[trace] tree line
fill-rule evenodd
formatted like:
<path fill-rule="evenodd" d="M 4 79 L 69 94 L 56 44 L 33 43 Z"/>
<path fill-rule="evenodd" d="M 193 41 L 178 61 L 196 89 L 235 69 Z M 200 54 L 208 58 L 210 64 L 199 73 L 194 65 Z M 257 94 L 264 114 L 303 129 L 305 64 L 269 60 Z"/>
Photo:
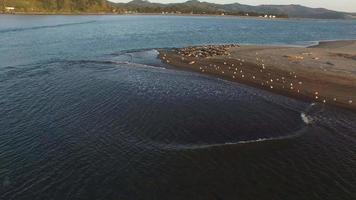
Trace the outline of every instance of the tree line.
<path fill-rule="evenodd" d="M 76 11 L 80 12 L 101 11 L 111 11 L 112 9 L 110 5 L 108 4 L 106 0 L 0 0 L 0 5 L 4 11 L 6 7 L 15 7 L 16 11 L 31 12 L 31 11 L 35 12 L 48 11 L 56 11 L 71 12 Z"/>

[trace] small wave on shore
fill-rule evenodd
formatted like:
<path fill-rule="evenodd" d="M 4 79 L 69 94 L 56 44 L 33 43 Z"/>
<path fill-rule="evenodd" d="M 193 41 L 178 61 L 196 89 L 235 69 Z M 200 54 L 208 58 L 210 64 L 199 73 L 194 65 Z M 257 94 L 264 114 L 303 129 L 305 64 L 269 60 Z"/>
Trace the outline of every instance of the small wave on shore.
<path fill-rule="evenodd" d="M 159 148 L 167 150 L 193 150 L 202 149 L 215 148 L 231 146 L 250 144 L 256 144 L 260 143 L 278 141 L 292 139 L 299 137 L 308 132 L 308 127 L 315 122 L 313 116 L 318 119 L 318 116 L 322 111 L 321 107 L 312 102 L 305 111 L 301 112 L 300 116 L 305 125 L 301 125 L 299 130 L 293 131 L 295 132 L 286 133 L 282 136 L 261 138 L 248 140 L 243 140 L 235 142 L 216 143 L 210 144 L 177 144 L 171 143 L 172 144 L 157 143 L 152 144 Z M 323 118 L 320 115 L 319 118 Z"/>
<path fill-rule="evenodd" d="M 283 140 L 293 139 L 301 136 L 307 132 L 308 132 L 308 127 L 313 123 L 313 119 L 312 117 L 307 115 L 306 113 L 302 112 L 301 114 L 301 118 L 305 125 L 301 125 L 299 130 L 293 131 L 295 132 L 286 133 L 282 136 L 261 138 L 248 140 L 244 140 L 233 142 L 216 143 L 208 144 L 176 144 L 172 143 L 168 144 L 162 143 L 158 143 L 152 142 L 152 146 L 155 146 L 161 149 L 170 150 L 194 150 L 203 149 L 216 148 L 232 146 L 241 145 L 251 144 L 255 144 L 267 142 L 275 142 Z"/>
<path fill-rule="evenodd" d="M 313 121 L 313 119 L 309 116 L 304 113 L 301 113 L 301 117 L 303 121 L 307 124 L 311 124 Z"/>
<path fill-rule="evenodd" d="M 315 103 L 311 103 L 301 114 L 301 118 L 305 124 L 310 125 L 314 123 L 317 115 L 321 112 L 323 111 L 323 107 Z"/>
<path fill-rule="evenodd" d="M 143 49 L 139 50 L 126 50 L 112 53 L 108 55 L 107 54 L 108 59 L 122 62 L 123 61 L 129 63 L 141 64 L 147 66 L 166 68 L 168 67 L 166 64 L 162 63 L 160 59 L 157 58 L 159 54 L 159 52 L 155 49 Z"/>
<path fill-rule="evenodd" d="M 157 146 L 159 148 L 167 150 L 191 150 L 204 149 L 215 148 L 232 146 L 250 144 L 256 144 L 260 143 L 278 141 L 292 139 L 298 137 L 302 135 L 307 131 L 307 127 L 304 127 L 299 130 L 286 136 L 277 137 L 265 138 L 260 138 L 252 140 L 241 141 L 235 142 L 230 142 L 211 144 L 171 144 L 157 143 L 153 144 L 153 146 Z"/>

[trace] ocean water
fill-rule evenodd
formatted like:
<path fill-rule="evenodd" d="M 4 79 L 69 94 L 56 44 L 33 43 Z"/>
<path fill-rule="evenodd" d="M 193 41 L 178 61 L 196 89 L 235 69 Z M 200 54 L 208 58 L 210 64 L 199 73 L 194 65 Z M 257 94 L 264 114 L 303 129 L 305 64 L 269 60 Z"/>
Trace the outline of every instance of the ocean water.
<path fill-rule="evenodd" d="M 156 57 L 158 48 L 178 47 L 203 44 L 239 43 L 260 44 L 309 45 L 321 40 L 356 39 L 356 21 L 294 20 L 267 20 L 218 17 L 130 16 L 12 16 L 0 15 L 0 200 L 45 199 L 213 199 L 219 200 L 230 199 L 295 199 L 348 200 L 356 198 L 356 113 L 338 108 L 298 101 L 246 86 L 203 75 L 172 69 L 161 63 Z"/>

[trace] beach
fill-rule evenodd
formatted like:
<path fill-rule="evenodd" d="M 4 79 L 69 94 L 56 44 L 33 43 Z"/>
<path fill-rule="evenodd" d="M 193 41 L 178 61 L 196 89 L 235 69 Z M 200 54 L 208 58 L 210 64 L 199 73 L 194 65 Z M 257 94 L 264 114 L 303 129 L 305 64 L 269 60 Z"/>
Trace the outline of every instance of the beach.
<path fill-rule="evenodd" d="M 181 69 L 190 70 L 219 77 L 228 80 L 267 90 L 275 93 L 307 101 L 338 106 L 349 109 L 356 110 L 356 41 L 351 40 L 349 41 L 333 41 L 319 42 L 317 46 L 305 47 L 283 46 L 243 45 L 218 45 L 189 47 L 180 49 L 161 49 L 159 56 L 162 61 L 176 68 Z"/>

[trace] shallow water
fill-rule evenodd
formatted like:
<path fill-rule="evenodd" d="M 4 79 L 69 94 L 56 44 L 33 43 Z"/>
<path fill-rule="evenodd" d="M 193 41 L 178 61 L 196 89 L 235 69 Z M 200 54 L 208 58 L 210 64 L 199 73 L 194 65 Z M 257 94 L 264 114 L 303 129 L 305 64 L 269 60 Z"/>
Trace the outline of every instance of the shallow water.
<path fill-rule="evenodd" d="M 276 21 L 232 18 L 200 17 L 167 17 L 147 16 L 143 17 L 103 16 L 0 16 L 0 142 L 0 199 L 238 199 L 353 199 L 356 195 L 356 114 L 346 110 L 294 100 L 239 84 L 189 72 L 179 71 L 169 68 L 156 59 L 157 52 L 154 48 L 175 47 L 198 44 L 235 42 L 256 43 L 310 44 L 314 40 L 351 39 L 356 37 L 356 21 L 287 20 Z"/>

